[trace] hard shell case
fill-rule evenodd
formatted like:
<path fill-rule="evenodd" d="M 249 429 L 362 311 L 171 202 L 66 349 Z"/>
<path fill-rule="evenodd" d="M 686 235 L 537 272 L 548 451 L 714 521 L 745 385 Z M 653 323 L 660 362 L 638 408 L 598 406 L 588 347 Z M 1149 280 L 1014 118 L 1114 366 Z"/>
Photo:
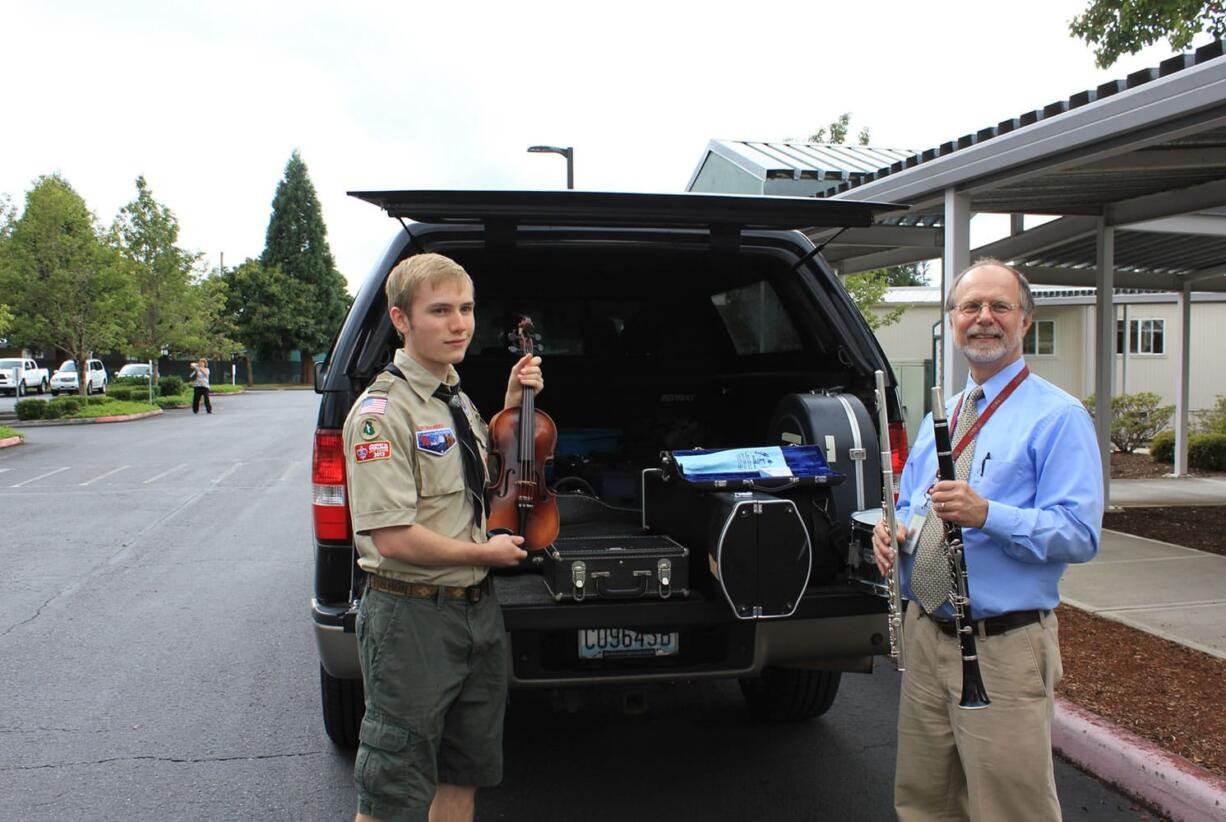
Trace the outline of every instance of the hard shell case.
<path fill-rule="evenodd" d="M 553 600 L 582 602 L 587 599 L 629 599 L 687 597 L 689 592 L 689 550 L 666 536 L 643 534 L 640 535 L 563 537 L 544 550 L 542 565 L 543 578 Z"/>

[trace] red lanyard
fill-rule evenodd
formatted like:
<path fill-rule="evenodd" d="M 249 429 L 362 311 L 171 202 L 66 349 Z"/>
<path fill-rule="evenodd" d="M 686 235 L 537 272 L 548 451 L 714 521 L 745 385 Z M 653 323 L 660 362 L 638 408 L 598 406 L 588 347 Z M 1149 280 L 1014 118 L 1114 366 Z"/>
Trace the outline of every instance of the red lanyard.
<path fill-rule="evenodd" d="M 977 433 L 995 411 L 1016 389 L 1030 374 L 1028 366 L 1024 366 L 1021 370 L 987 406 L 977 420 L 952 449 L 951 458 L 956 462 L 964 448 L 973 441 Z M 959 419 L 963 401 L 966 395 L 965 390 L 960 397 L 954 412 L 955 421 Z"/>

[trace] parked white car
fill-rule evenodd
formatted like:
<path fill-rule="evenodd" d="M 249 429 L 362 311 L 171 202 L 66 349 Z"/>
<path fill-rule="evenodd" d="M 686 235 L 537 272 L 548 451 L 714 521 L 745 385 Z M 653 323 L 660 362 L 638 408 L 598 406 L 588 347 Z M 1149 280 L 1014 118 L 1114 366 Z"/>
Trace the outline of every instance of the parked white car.
<path fill-rule="evenodd" d="M 117 377 L 135 377 L 147 380 L 151 379 L 152 370 L 150 365 L 146 363 L 127 363 L 121 367 L 115 376 Z"/>
<path fill-rule="evenodd" d="M 50 386 L 53 395 L 67 393 L 76 394 L 79 389 L 78 377 L 75 362 L 71 360 L 66 360 L 59 367 L 52 376 Z M 108 380 L 106 371 L 101 361 L 90 357 L 87 361 L 87 379 L 85 389 L 87 395 L 100 392 L 105 393 Z"/>
<path fill-rule="evenodd" d="M 6 393 L 11 392 L 17 397 L 21 397 L 32 389 L 41 394 L 49 388 L 49 378 L 47 369 L 38 367 L 34 360 L 26 358 L 5 358 L 0 360 L 0 392 Z"/>

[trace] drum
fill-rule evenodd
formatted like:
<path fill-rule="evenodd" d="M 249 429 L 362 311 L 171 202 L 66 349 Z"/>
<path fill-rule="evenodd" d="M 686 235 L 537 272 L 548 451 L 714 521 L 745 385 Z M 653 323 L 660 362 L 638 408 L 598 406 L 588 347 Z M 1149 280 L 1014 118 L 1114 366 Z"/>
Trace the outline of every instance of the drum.
<path fill-rule="evenodd" d="M 872 543 L 872 534 L 877 522 L 883 517 L 883 511 L 878 508 L 854 512 L 852 516 L 851 543 L 849 554 L 849 576 L 868 591 L 883 597 L 888 596 L 887 582 L 877 568 Z"/>

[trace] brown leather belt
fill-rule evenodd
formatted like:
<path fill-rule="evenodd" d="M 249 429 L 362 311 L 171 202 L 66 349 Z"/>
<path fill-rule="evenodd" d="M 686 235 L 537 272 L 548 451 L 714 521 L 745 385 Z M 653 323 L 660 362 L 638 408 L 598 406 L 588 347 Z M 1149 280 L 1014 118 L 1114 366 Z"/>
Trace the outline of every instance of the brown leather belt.
<path fill-rule="evenodd" d="M 491 591 L 490 580 L 488 576 L 476 585 L 464 587 L 456 586 L 443 586 L 408 582 L 370 574 L 368 578 L 370 587 L 380 592 L 412 598 L 433 599 L 459 600 L 474 604 L 480 602 L 483 596 L 489 595 Z"/>
<path fill-rule="evenodd" d="M 1050 612 L 1046 610 L 1028 610 L 1007 613 L 998 616 L 970 622 L 979 637 L 997 636 L 1012 630 L 1040 622 L 1042 618 Z M 921 615 L 930 619 L 942 632 L 951 637 L 957 637 L 954 621 L 937 620 L 930 617 L 921 610 Z"/>

